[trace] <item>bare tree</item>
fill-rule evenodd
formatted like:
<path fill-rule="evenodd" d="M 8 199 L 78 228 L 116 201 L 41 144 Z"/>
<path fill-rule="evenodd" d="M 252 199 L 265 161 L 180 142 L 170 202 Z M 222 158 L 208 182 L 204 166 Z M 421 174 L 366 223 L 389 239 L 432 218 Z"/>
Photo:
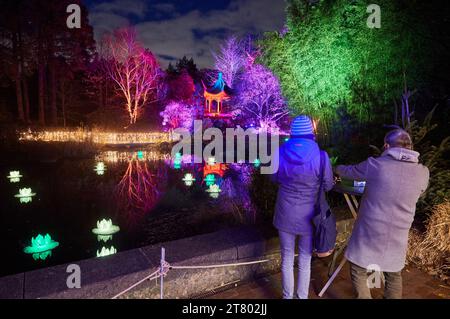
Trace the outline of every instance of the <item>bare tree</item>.
<path fill-rule="evenodd" d="M 131 28 L 120 29 L 104 37 L 104 42 L 102 55 L 106 62 L 105 66 L 108 76 L 117 84 L 118 90 L 125 100 L 125 108 L 129 115 L 130 120 L 130 124 L 134 124 L 140 116 L 148 103 L 150 98 L 156 96 L 155 92 L 157 87 L 160 70 L 154 55 L 148 50 L 144 49 L 137 40 L 135 31 Z"/>
<path fill-rule="evenodd" d="M 237 79 L 236 79 L 242 69 L 245 65 L 247 60 L 246 54 L 242 47 L 242 43 L 235 37 L 229 37 L 225 42 L 220 48 L 219 53 L 212 53 L 215 61 L 215 67 L 218 71 L 222 72 L 224 80 L 229 87 L 233 87 Z"/>

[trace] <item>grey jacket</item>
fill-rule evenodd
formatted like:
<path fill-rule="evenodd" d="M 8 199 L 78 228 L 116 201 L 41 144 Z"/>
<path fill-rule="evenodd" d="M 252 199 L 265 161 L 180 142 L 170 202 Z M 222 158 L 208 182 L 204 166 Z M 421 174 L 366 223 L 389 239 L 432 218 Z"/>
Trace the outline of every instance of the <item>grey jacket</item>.
<path fill-rule="evenodd" d="M 419 152 L 401 148 L 390 148 L 377 158 L 370 157 L 365 161 L 357 165 L 345 166 L 338 166 L 336 172 L 342 177 L 366 182 L 365 190 L 362 198 L 357 219 L 345 255 L 347 259 L 358 266 L 366 268 L 370 265 L 377 265 L 381 271 L 392 272 L 397 272 L 404 269 L 408 238 L 408 234 L 414 219 L 416 204 L 420 196 L 427 188 L 429 179 L 429 172 L 428 168 L 418 163 Z"/>
<path fill-rule="evenodd" d="M 291 138 L 288 142 L 282 145 L 279 150 L 279 168 L 273 178 L 279 185 L 274 218 L 274 226 L 279 230 L 293 234 L 311 235 L 313 232 L 312 217 L 314 216 L 314 205 L 318 196 L 320 157 L 319 148 L 316 142 L 310 139 L 298 138 Z M 324 152 L 325 157 L 324 174 L 324 183 L 323 187 L 326 192 L 333 187 L 333 174 L 330 161 L 326 152 Z M 329 207 L 324 196 L 322 196 L 321 208 L 325 210 Z"/>

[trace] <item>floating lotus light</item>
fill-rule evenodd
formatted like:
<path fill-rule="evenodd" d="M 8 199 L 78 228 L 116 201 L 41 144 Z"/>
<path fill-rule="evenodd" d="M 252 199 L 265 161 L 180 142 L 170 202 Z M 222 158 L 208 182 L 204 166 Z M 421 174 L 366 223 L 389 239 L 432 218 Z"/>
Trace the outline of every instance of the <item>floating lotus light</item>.
<path fill-rule="evenodd" d="M 217 185 L 215 184 L 208 187 L 210 188 L 205 191 L 208 192 L 212 198 L 218 198 L 219 194 L 221 191 L 220 187 Z"/>
<path fill-rule="evenodd" d="M 104 162 L 98 162 L 95 167 L 94 171 L 98 172 L 97 173 L 97 175 L 104 175 L 104 174 L 106 170 L 106 164 L 105 166 Z"/>
<path fill-rule="evenodd" d="M 20 173 L 20 171 L 10 171 L 9 176 L 6 177 L 9 178 L 10 182 L 12 183 L 16 183 L 20 181 L 20 179 L 22 176 Z"/>
<path fill-rule="evenodd" d="M 255 159 L 253 163 L 254 167 L 256 168 L 260 167 L 261 163 L 262 162 L 258 159 Z"/>
<path fill-rule="evenodd" d="M 20 203 L 28 203 L 32 201 L 32 197 L 36 195 L 37 194 L 33 193 L 31 188 L 21 188 L 23 189 L 19 189 L 19 193 L 13 196 L 20 199 Z"/>
<path fill-rule="evenodd" d="M 100 221 L 97 221 L 97 228 L 92 229 L 92 232 L 97 235 L 103 235 L 103 236 L 107 235 L 111 235 L 116 233 L 120 231 L 120 227 L 116 225 L 113 225 L 112 220 L 110 219 L 108 220 L 104 219 Z"/>
<path fill-rule="evenodd" d="M 97 257 L 104 257 L 118 253 L 117 252 L 117 250 L 113 247 L 115 246 L 111 246 L 111 248 L 102 247 L 101 251 L 98 251 L 97 249 Z"/>
<path fill-rule="evenodd" d="M 182 161 L 182 157 L 181 153 L 176 153 L 175 158 L 173 161 L 174 169 L 180 169 L 181 167 Z"/>
<path fill-rule="evenodd" d="M 192 174 L 188 173 L 187 173 L 182 180 L 184 181 L 186 186 L 192 186 L 194 181 L 196 180 L 193 176 Z"/>
<path fill-rule="evenodd" d="M 137 153 L 137 157 L 139 160 L 143 160 L 144 158 L 144 152 L 142 151 L 138 151 Z"/>
<path fill-rule="evenodd" d="M 51 251 L 57 247 L 59 243 L 53 240 L 49 234 L 44 235 L 38 234 L 34 239 L 32 236 L 31 242 L 31 246 L 24 247 L 24 252 L 27 254 L 33 254 L 34 261 L 35 260 L 39 259 L 44 260 L 50 256 L 51 256 Z"/>
<path fill-rule="evenodd" d="M 205 182 L 207 186 L 212 186 L 215 182 L 216 178 L 215 180 L 215 175 L 213 174 L 208 174 L 205 178 Z"/>
<path fill-rule="evenodd" d="M 287 137 L 283 140 L 286 142 L 289 141 L 289 137 Z"/>

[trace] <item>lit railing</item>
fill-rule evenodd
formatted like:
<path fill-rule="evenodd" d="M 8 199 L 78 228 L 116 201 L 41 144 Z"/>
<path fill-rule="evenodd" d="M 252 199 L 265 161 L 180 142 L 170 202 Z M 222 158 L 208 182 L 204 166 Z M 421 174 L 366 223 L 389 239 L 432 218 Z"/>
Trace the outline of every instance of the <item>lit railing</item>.
<path fill-rule="evenodd" d="M 91 142 L 97 144 L 156 144 L 166 142 L 172 142 L 178 139 L 177 137 L 165 132 L 129 132 L 119 133 L 113 132 L 91 131 L 80 129 L 74 130 L 60 130 L 32 131 L 30 130 L 19 133 L 19 141 L 33 141 L 56 142 Z"/>

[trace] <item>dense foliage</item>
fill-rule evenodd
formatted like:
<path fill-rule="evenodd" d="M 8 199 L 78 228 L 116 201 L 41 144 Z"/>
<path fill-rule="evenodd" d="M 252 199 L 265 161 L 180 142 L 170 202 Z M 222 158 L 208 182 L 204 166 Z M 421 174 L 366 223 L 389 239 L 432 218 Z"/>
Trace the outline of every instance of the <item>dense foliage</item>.
<path fill-rule="evenodd" d="M 370 121 L 378 115 L 384 115 L 377 112 L 380 106 L 392 104 L 392 99 L 400 95 L 406 82 L 409 87 L 420 88 L 426 83 L 434 65 L 429 60 L 432 47 L 435 60 L 445 52 L 445 45 L 431 36 L 441 36 L 442 30 L 438 30 L 439 8 L 413 1 L 401 1 L 383 0 L 376 2 L 381 8 L 381 28 L 370 29 L 366 24 L 369 14 L 365 11 L 371 2 L 360 0 L 349 1 L 343 0 L 310 2 L 306 0 L 289 0 L 287 11 L 287 33 L 268 33 L 262 43 L 265 52 L 262 60 L 277 74 L 280 79 L 283 90 L 293 114 L 305 113 L 326 118 L 334 118 L 337 110 L 343 107 L 351 116 L 355 116 L 362 122 Z M 438 15 L 434 18 L 430 17 L 430 11 Z"/>

